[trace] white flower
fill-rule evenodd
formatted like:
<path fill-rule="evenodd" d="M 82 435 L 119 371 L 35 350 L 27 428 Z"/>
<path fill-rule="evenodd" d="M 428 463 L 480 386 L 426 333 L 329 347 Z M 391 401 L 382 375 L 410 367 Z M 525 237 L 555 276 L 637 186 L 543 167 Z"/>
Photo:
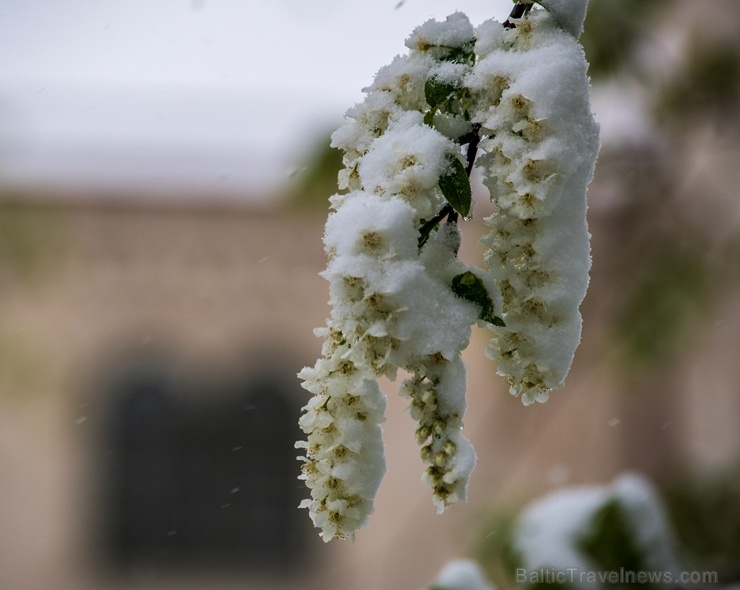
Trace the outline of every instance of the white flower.
<path fill-rule="evenodd" d="M 416 442 L 422 446 L 421 457 L 427 466 L 422 480 L 432 488 L 434 502 L 440 514 L 448 506 L 457 501 L 466 499 L 467 482 L 475 464 L 475 454 L 469 441 L 460 435 L 465 407 L 465 368 L 459 356 L 450 361 L 438 354 L 417 360 L 416 365 L 407 367 L 414 375 L 403 383 L 400 394 L 411 399 L 409 412 L 419 425 L 416 431 Z"/>
<path fill-rule="evenodd" d="M 448 17 L 443 23 L 432 19 L 417 27 L 406 41 L 406 46 L 410 49 L 422 52 L 427 51 L 433 51 L 439 48 L 445 49 L 465 47 L 475 45 L 475 32 L 466 15 L 460 12 L 456 12 Z"/>
<path fill-rule="evenodd" d="M 361 185 L 365 191 L 378 195 L 392 195 L 401 197 L 413 206 L 419 219 L 433 217 L 445 203 L 437 187 L 440 176 L 447 172 L 449 168 L 448 156 L 457 153 L 458 147 L 454 142 L 434 129 L 422 123 L 423 116 L 420 112 L 410 111 L 390 123 L 386 132 L 375 140 L 368 151 L 359 161 L 358 169 Z"/>
<path fill-rule="evenodd" d="M 426 105 L 424 86 L 430 70 L 437 63 L 433 56 L 418 52 L 414 52 L 409 55 L 397 56 L 390 65 L 382 67 L 378 72 L 372 85 L 364 90 L 369 93 L 365 103 L 376 100 L 375 95 L 382 94 L 403 109 L 409 111 L 421 111 Z M 348 115 L 352 116 L 349 110 Z"/>
<path fill-rule="evenodd" d="M 303 386 L 315 394 L 305 407 L 299 425 L 308 436 L 306 441 L 299 441 L 295 447 L 305 450 L 301 477 L 311 491 L 311 498 L 303 501 L 300 506 L 308 508 L 314 524 L 321 529 L 321 537 L 326 541 L 336 538 L 352 538 L 356 530 L 367 525 L 367 518 L 373 510 L 373 500 L 385 470 L 385 461 L 380 427 L 385 407 L 385 400 L 375 381 L 349 361 L 342 359 L 343 346 L 339 344 L 332 355 L 319 360 L 313 369 L 306 368 L 298 375 L 304 380 Z M 341 338 L 341 334 L 335 331 L 334 338 Z"/>
<path fill-rule="evenodd" d="M 366 525 L 385 466 L 381 429 L 386 401 L 376 382 L 381 375 L 394 379 L 399 368 L 409 372 L 399 391 L 410 400 L 408 411 L 417 424 L 416 434 L 425 468 L 423 479 L 432 489 L 438 512 L 466 496 L 467 483 L 476 461 L 471 443 L 462 436 L 466 384 L 461 352 L 468 344 L 472 323 L 487 324 L 495 332 L 487 353 L 498 361 L 498 371 L 526 404 L 547 399 L 550 390 L 562 385 L 580 337 L 579 305 L 585 293 L 590 261 L 584 197 L 598 148 L 598 129 L 590 113 L 585 59 L 574 37 L 582 25 L 585 0 L 577 0 L 570 15 L 561 0 L 543 0 L 555 16 L 536 8 L 509 30 L 493 20 L 474 30 L 465 16 L 457 12 L 443 22 L 429 21 L 414 30 L 407 42 L 410 52 L 380 70 L 362 102 L 347 112 L 348 121 L 332 135 L 332 145 L 344 151 L 339 193 L 330 198 L 332 209 L 324 234 L 331 312 L 325 327 L 315 332 L 324 339 L 321 359 L 298 374 L 311 394 L 299 423 L 307 438 L 295 445 L 304 451 L 302 476 L 312 496 L 303 502 L 324 540 L 353 537 L 356 529 Z M 491 232 L 484 239 L 488 272 L 465 264 L 456 257 L 461 241 L 456 212 L 467 216 L 470 204 L 469 173 L 477 148 L 482 152 L 477 162 L 497 210 L 485 220 Z"/>
<path fill-rule="evenodd" d="M 477 160 L 498 210 L 484 221 L 492 229 L 484 239 L 488 267 L 503 296 L 504 327 L 491 327 L 495 335 L 487 354 L 498 361 L 498 372 L 509 382 L 511 393 L 520 396 L 525 404 L 546 400 L 551 390 L 562 386 L 580 339 L 581 319 L 578 309 L 586 291 L 590 263 L 585 194 L 598 151 L 598 128 L 589 109 L 589 85 L 583 52 L 571 34 L 560 29 L 547 11 L 533 10 L 524 33 L 515 28 L 512 34 L 527 34 L 529 47 L 526 51 L 510 48 L 501 37 L 489 40 L 485 57 L 468 80 L 478 94 L 499 97 L 495 108 L 480 108 L 476 116 L 482 121 L 482 132 L 490 138 L 480 144 L 485 153 Z"/>

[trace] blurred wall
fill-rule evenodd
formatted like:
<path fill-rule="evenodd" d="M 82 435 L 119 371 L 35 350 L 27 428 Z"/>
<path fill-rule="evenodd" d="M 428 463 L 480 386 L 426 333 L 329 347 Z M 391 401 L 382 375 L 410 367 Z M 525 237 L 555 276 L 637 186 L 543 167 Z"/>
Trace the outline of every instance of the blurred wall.
<path fill-rule="evenodd" d="M 738 299 L 727 294 L 719 299 L 690 343 L 679 365 L 621 380 L 610 331 L 610 300 L 621 297 L 608 264 L 615 213 L 598 205 L 605 175 L 595 183 L 591 220 L 595 260 L 592 288 L 584 305 L 585 336 L 565 391 L 554 393 L 549 403 L 526 408 L 508 394 L 483 353 L 487 333 L 479 329 L 465 354 L 469 369 L 470 395 L 466 431 L 476 446 L 480 462 L 470 484 L 470 504 L 455 506 L 438 518 L 422 484 L 413 428 L 391 383 L 386 431 L 389 471 L 380 491 L 370 530 L 359 532 L 356 542 L 322 544 L 312 530 L 300 543 L 294 567 L 260 568 L 245 554 L 216 565 L 176 562 L 113 562 L 101 528 L 112 517 L 100 495 L 123 451 L 105 434 L 123 374 L 154 367 L 168 378 L 170 399 L 184 407 L 193 400 L 228 399 L 233 392 L 268 375 L 276 395 L 287 396 L 294 411 L 307 400 L 294 375 L 303 364 L 311 364 L 320 346 L 311 332 L 327 315 L 325 282 L 316 274 L 325 264 L 320 240 L 323 217 L 286 215 L 277 211 L 59 203 L 48 205 L 15 202 L 2 205 L 2 218 L 16 228 L 3 236 L 0 387 L 0 587 L 14 589 L 137 587 L 171 588 L 290 587 L 357 588 L 422 587 L 445 560 L 472 550 L 477 539 L 488 534 L 485 515 L 566 483 L 606 481 L 622 469 L 639 469 L 658 479 L 685 468 L 730 465 L 740 454 L 740 443 L 735 426 L 740 408 L 737 395 Z M 213 432 L 194 442 L 196 452 L 231 427 L 205 404 L 193 406 Z M 467 239 L 462 256 L 472 261 L 480 254 L 474 240 Z M 259 477 L 239 485 L 224 481 L 224 496 L 243 485 L 261 487 Z M 272 527 L 295 526 L 289 521 L 263 522 L 265 540 Z M 161 543 L 177 541 L 177 524 L 171 525 Z M 169 423 L 162 419 L 147 424 L 161 435 Z M 242 452 L 238 438 L 223 453 Z M 290 479 L 290 485 L 302 497 L 302 483 Z M 301 511 L 298 522 L 308 525 L 308 516 Z"/>

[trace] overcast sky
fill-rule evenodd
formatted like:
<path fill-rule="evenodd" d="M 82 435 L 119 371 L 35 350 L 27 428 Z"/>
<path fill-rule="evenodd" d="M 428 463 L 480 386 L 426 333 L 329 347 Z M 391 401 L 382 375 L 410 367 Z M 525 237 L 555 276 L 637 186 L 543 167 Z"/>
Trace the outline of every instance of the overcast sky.
<path fill-rule="evenodd" d="M 405 49 L 403 42 L 413 28 L 429 18 L 441 19 L 457 9 L 466 12 L 474 25 L 490 17 L 505 18 L 512 5 L 511 0 L 405 0 L 345 0 L 0 0 L 0 183 L 62 184 L 70 188 L 112 186 L 168 190 L 179 187 L 251 196 L 263 196 L 288 173 L 319 134 L 337 126 L 345 109 L 362 98 L 361 88 L 370 83 L 376 70 Z"/>

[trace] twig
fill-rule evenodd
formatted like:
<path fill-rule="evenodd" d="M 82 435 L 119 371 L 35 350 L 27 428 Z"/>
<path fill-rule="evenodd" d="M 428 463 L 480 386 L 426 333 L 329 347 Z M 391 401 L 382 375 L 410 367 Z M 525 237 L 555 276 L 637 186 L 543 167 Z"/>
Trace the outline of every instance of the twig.
<path fill-rule="evenodd" d="M 481 123 L 475 123 L 472 127 L 471 131 L 466 134 L 459 139 L 461 145 L 468 144 L 466 155 L 467 162 L 466 171 L 468 178 L 470 177 L 477 153 L 477 149 L 480 142 L 480 135 Z"/>
<path fill-rule="evenodd" d="M 446 204 L 437 215 L 422 225 L 419 231 L 418 248 L 421 249 L 427 241 L 433 229 L 446 217 L 448 223 L 456 223 L 458 219 L 458 214 L 450 204 Z M 467 162 L 466 169 L 466 175 L 470 178 L 477 153 L 477 149 L 480 141 L 480 133 L 481 123 L 475 123 L 469 132 L 462 136 L 458 140 L 462 146 L 467 144 L 466 158 Z"/>
<path fill-rule="evenodd" d="M 418 248 L 421 249 L 427 241 L 433 230 L 443 219 L 447 218 L 447 223 L 456 223 L 458 218 L 458 214 L 450 204 L 446 204 L 437 215 L 422 225 L 419 230 Z M 458 139 L 459 143 L 463 145 L 467 144 L 466 158 L 467 162 L 466 169 L 466 175 L 470 178 L 477 153 L 478 146 L 480 142 L 480 135 L 481 123 L 475 123 L 472 127 L 470 131 Z M 515 21 L 521 19 L 532 9 L 534 2 L 528 1 L 522 1 L 516 3 L 507 19 L 503 24 L 504 28 L 511 29 L 516 27 Z"/>
<path fill-rule="evenodd" d="M 428 239 L 432 231 L 444 218 L 449 216 L 450 220 L 454 217 L 455 222 L 457 218 L 457 214 L 454 210 L 451 205 L 447 204 L 441 209 L 437 215 L 422 225 L 419 231 L 418 248 L 421 249 Z"/>
<path fill-rule="evenodd" d="M 506 21 L 503 24 L 504 28 L 511 29 L 517 27 L 514 21 L 519 19 L 526 15 L 531 9 L 533 5 L 533 2 L 528 2 L 519 2 L 515 5 Z"/>

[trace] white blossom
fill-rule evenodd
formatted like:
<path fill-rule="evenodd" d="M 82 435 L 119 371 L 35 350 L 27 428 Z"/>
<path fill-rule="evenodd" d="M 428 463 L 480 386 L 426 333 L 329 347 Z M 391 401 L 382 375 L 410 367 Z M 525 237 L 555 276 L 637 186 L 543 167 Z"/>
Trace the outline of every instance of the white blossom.
<path fill-rule="evenodd" d="M 298 374 L 313 397 L 304 407 L 300 425 L 308 439 L 295 445 L 304 450 L 302 476 L 312 496 L 303 502 L 324 539 L 352 538 L 356 529 L 366 525 L 385 466 L 381 429 L 386 400 L 376 381 L 382 376 L 394 379 L 399 368 L 409 373 L 399 390 L 408 400 L 425 469 L 423 479 L 431 488 L 438 512 L 466 497 L 467 483 L 476 461 L 471 443 L 461 434 L 465 409 L 466 373 L 460 354 L 470 340 L 472 324 L 487 325 L 495 332 L 487 354 L 498 361 L 498 369 L 525 403 L 545 400 L 551 388 L 561 387 L 580 337 L 579 305 L 585 293 L 590 261 L 585 215 L 585 193 L 598 148 L 598 129 L 590 114 L 585 59 L 574 37 L 582 25 L 585 0 L 576 0 L 570 15 L 561 0 L 549 1 L 554 14 L 536 8 L 509 29 L 491 20 L 474 29 L 463 13 L 455 13 L 442 22 L 431 20 L 416 28 L 406 43 L 410 51 L 379 70 L 363 101 L 347 111 L 347 122 L 332 135 L 332 145 L 343 150 L 343 165 L 323 236 L 328 265 L 321 274 L 329 283 L 331 314 L 317 335 L 324 338 L 321 359 Z M 470 215 L 469 174 L 478 148 L 481 153 L 477 161 L 496 209 L 485 221 L 491 231 L 485 239 L 487 271 L 465 264 L 457 256 L 461 238 L 457 217 Z"/>
<path fill-rule="evenodd" d="M 385 400 L 375 380 L 363 368 L 346 359 L 347 346 L 341 331 L 329 328 L 324 346 L 324 356 L 313 369 L 306 368 L 300 374 L 304 387 L 315 395 L 305 407 L 299 425 L 308 436 L 306 441 L 297 442 L 295 447 L 304 449 L 306 455 L 299 458 L 303 461 L 301 477 L 311 491 L 311 498 L 303 501 L 300 506 L 309 508 L 312 520 L 321 531 L 321 537 L 326 541 L 336 538 L 352 538 L 356 530 L 367 525 L 367 517 L 373 510 L 373 500 L 385 470 L 385 461 L 380 428 L 385 407 Z"/>
<path fill-rule="evenodd" d="M 492 327 L 495 335 L 487 353 L 498 362 L 498 372 L 506 378 L 514 395 L 521 395 L 524 404 L 546 400 L 551 390 L 562 386 L 580 339 L 581 319 L 578 309 L 586 291 L 590 264 L 585 195 L 598 151 L 598 128 L 589 109 L 587 67 L 582 50 L 571 34 L 563 31 L 546 11 L 534 9 L 528 18 L 529 25 L 522 34 L 517 27 L 510 35 L 491 36 L 486 42 L 486 57 L 480 61 L 468 82 L 476 93 L 495 99 L 492 105 L 482 104 L 476 115 L 482 123 L 483 152 L 478 161 L 497 210 L 484 221 L 492 229 L 485 239 L 487 265 L 502 294 L 504 327 Z M 527 34 L 529 46 L 525 52 L 514 47 L 511 35 Z"/>
<path fill-rule="evenodd" d="M 437 188 L 439 177 L 449 169 L 448 155 L 456 154 L 459 148 L 449 139 L 436 130 L 422 123 L 422 113 L 409 111 L 390 123 L 386 132 L 375 140 L 369 150 L 361 159 L 358 165 L 358 170 L 361 184 L 365 191 L 378 195 L 390 195 L 399 196 L 413 206 L 419 219 L 434 216 L 444 203 L 442 196 Z"/>
<path fill-rule="evenodd" d="M 448 17 L 443 23 L 432 19 L 417 27 L 406 41 L 406 45 L 409 49 L 418 51 L 422 53 L 427 52 L 433 53 L 442 51 L 442 56 L 446 55 L 444 49 L 464 47 L 475 43 L 475 32 L 466 15 L 460 12 L 456 12 Z"/>
<path fill-rule="evenodd" d="M 414 374 L 403 383 L 400 394 L 411 399 L 409 412 L 419 425 L 416 431 L 416 442 L 422 446 L 421 454 L 422 459 L 427 466 L 422 480 L 433 489 L 433 500 L 439 514 L 449 505 L 460 500 L 465 500 L 467 483 L 476 461 L 472 445 L 460 433 L 465 406 L 465 368 L 459 356 L 451 361 L 438 354 L 418 359 L 417 365 L 406 367 Z"/>

